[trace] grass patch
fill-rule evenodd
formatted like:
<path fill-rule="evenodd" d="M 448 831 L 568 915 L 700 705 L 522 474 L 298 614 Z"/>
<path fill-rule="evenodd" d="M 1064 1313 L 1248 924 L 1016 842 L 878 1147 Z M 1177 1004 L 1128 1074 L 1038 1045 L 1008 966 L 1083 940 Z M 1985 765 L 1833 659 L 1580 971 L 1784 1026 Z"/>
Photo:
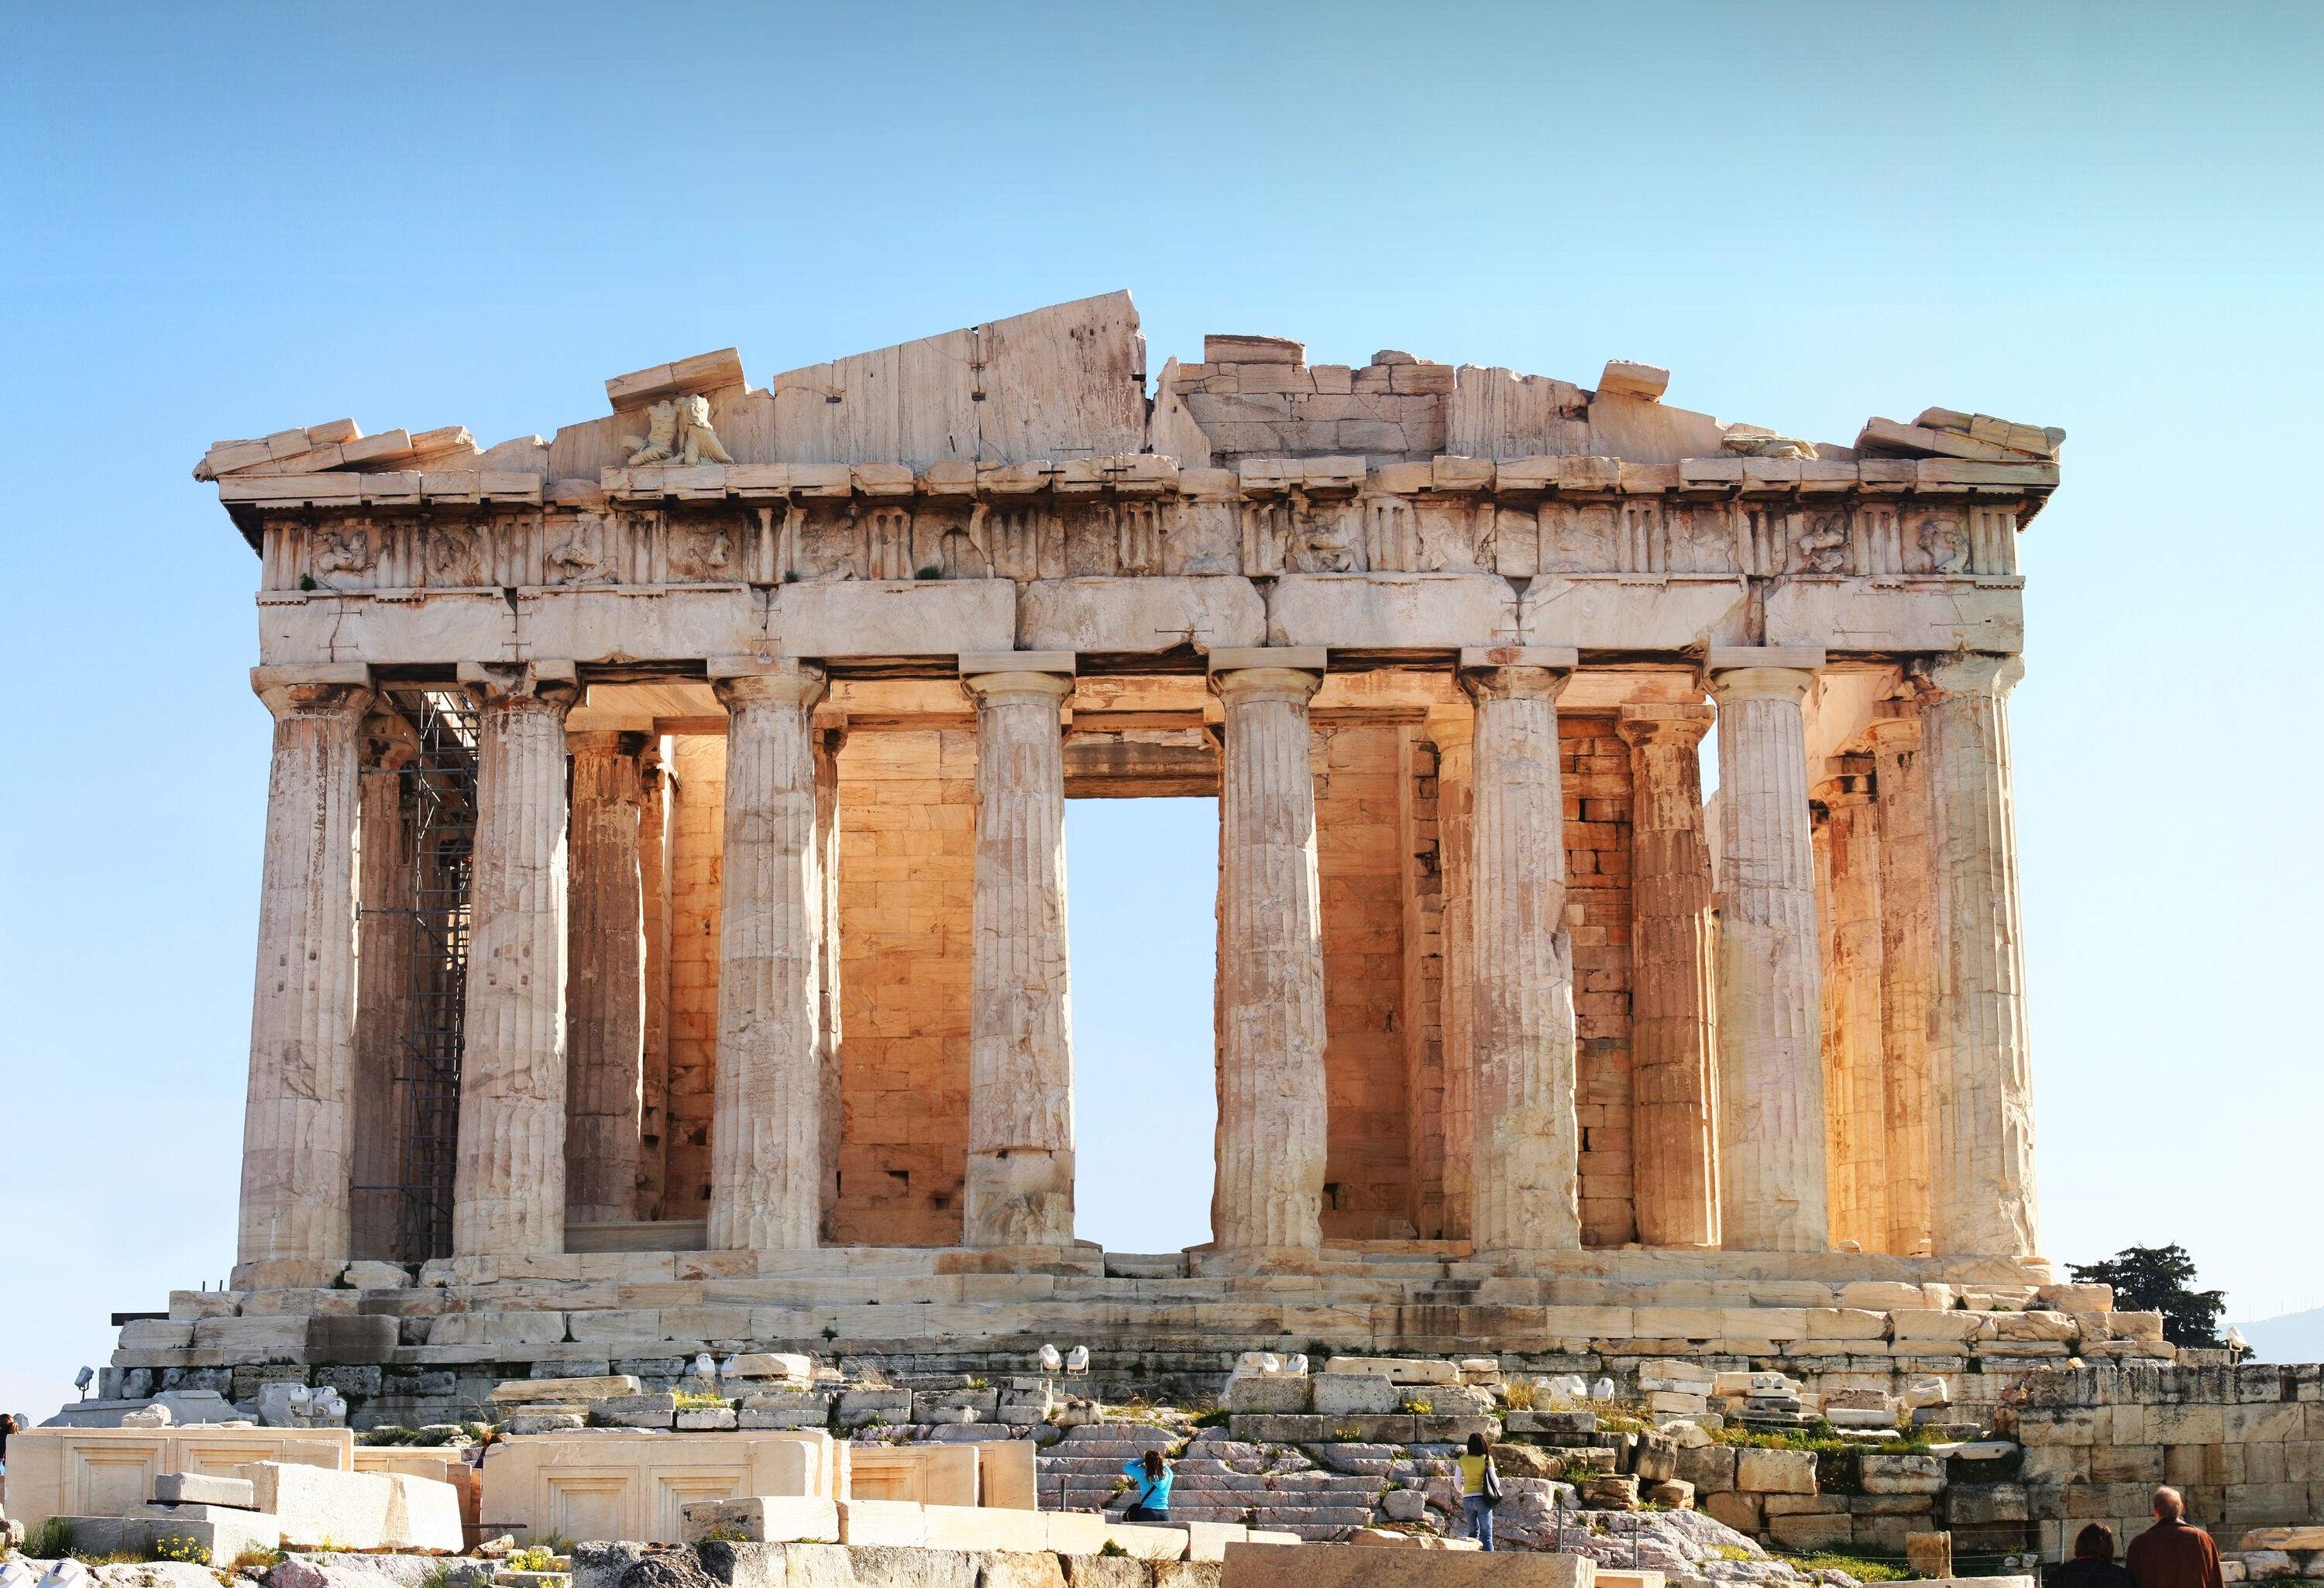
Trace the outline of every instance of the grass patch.
<path fill-rule="evenodd" d="M 231 1569 L 238 1573 L 262 1573 L 281 1564 L 287 1557 L 287 1553 L 276 1546 L 253 1545 L 244 1548 L 231 1563 Z"/>
<path fill-rule="evenodd" d="M 680 1390 L 675 1392 L 676 1408 L 679 1410 L 724 1409 L 729 1405 L 724 1397 L 714 1391 Z"/>
<path fill-rule="evenodd" d="M 1770 1555 L 1806 1574 L 1821 1570 L 1842 1571 L 1864 1583 L 1908 1581 L 1912 1574 L 1903 1561 L 1838 1548 L 1804 1554 L 1769 1551 Z"/>
<path fill-rule="evenodd" d="M 1191 1426 L 1196 1428 L 1223 1427 L 1229 1424 L 1231 1414 L 1227 1408 L 1221 1407 L 1204 1411 L 1193 1418 Z"/>
<path fill-rule="evenodd" d="M 50 1559 L 61 1558 L 72 1553 L 73 1530 L 69 1521 L 63 1517 L 53 1517 L 28 1530 L 21 1553 L 34 1558 Z"/>
<path fill-rule="evenodd" d="M 558 1557 L 554 1551 L 545 1546 L 537 1545 L 512 1551 L 503 1563 L 508 1569 L 523 1572 L 544 1573 L 555 1570 Z"/>

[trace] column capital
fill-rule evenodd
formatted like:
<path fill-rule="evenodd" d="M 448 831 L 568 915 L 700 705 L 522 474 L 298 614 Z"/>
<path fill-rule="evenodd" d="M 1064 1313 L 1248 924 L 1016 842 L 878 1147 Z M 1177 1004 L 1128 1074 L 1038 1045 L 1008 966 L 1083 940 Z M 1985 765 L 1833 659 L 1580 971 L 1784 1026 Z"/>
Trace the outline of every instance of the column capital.
<path fill-rule="evenodd" d="M 742 658 L 710 659 L 706 668 L 715 695 L 730 713 L 746 706 L 785 705 L 808 709 L 822 699 L 827 688 L 827 671 L 816 663 L 789 658 L 768 660 Z"/>
<path fill-rule="evenodd" d="M 1621 707 L 1615 725 L 1618 735 L 1634 749 L 1652 745 L 1667 745 L 1684 750 L 1695 749 L 1716 721 L 1716 711 L 1708 705 L 1679 703 L 1641 703 Z"/>
<path fill-rule="evenodd" d="M 1328 650 L 1323 647 L 1296 646 L 1225 647 L 1211 651 L 1205 657 L 1206 671 L 1215 679 L 1219 675 L 1246 670 L 1295 669 L 1320 675 L 1328 669 Z"/>
<path fill-rule="evenodd" d="M 1869 804 L 1874 797 L 1873 780 L 1870 775 L 1860 772 L 1839 772 L 1816 782 L 1809 790 L 1812 801 L 1825 808 L 1862 806 Z"/>
<path fill-rule="evenodd" d="M 1894 716 L 1876 718 L 1862 730 L 1860 737 L 1873 752 L 1909 752 L 1919 748 L 1923 736 L 1922 726 L 1916 716 Z"/>
<path fill-rule="evenodd" d="M 373 702 L 371 669 L 364 663 L 330 663 L 299 666 L 263 666 L 251 669 L 251 688 L 277 719 L 296 716 L 360 716 Z"/>
<path fill-rule="evenodd" d="M 964 669 L 961 684 L 979 706 L 1005 702 L 1046 701 L 1053 705 L 1063 701 L 1074 692 L 1076 681 L 1070 670 L 997 669 L 969 672 Z"/>
<path fill-rule="evenodd" d="M 1826 661 L 1821 648 L 1784 647 L 1711 647 L 1704 664 L 1712 694 L 1720 699 L 1750 697 L 1802 700 Z"/>
<path fill-rule="evenodd" d="M 458 664 L 456 679 L 481 706 L 552 710 L 560 719 L 579 701 L 580 690 L 573 661 L 550 660 L 512 663 L 465 661 Z"/>
<path fill-rule="evenodd" d="M 359 730 L 361 763 L 365 770 L 387 771 L 400 771 L 416 758 L 419 751 L 418 734 L 410 723 L 399 713 L 381 708 L 364 717 Z"/>
<path fill-rule="evenodd" d="M 1913 665 L 1911 674 L 1927 697 L 1944 697 L 1977 694 L 2005 697 L 2024 677 L 2024 660 L 2020 655 L 1976 652 L 1959 652 L 1928 658 Z"/>
<path fill-rule="evenodd" d="M 1542 697 L 1554 702 L 1564 688 L 1579 659 L 1574 648 L 1512 646 L 1463 648 L 1460 654 L 1457 681 L 1473 701 Z"/>
<path fill-rule="evenodd" d="M 647 750 L 652 737 L 649 733 L 621 729 L 588 729 L 576 731 L 567 730 L 567 740 L 568 752 L 577 755 L 590 753 L 632 756 L 641 755 Z"/>
<path fill-rule="evenodd" d="M 1304 706 L 1322 685 L 1323 651 L 1319 648 L 1282 648 L 1277 653 L 1284 660 L 1221 667 L 1216 665 L 1219 656 L 1263 657 L 1270 654 L 1263 649 L 1213 653 L 1213 666 L 1208 676 L 1211 689 L 1225 702 L 1276 698 Z M 1314 659 L 1296 662 L 1295 658 Z"/>

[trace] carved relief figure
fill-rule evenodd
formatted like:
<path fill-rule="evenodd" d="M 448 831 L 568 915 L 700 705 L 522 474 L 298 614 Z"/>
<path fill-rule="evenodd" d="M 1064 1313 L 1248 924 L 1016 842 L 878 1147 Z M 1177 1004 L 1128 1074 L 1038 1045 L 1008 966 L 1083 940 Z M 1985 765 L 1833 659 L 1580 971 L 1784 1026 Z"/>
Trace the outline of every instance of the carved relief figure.
<path fill-rule="evenodd" d="M 1961 525 L 1950 516 L 1938 514 L 1923 519 L 1918 529 L 1917 538 L 1922 549 L 1928 555 L 1932 571 L 1942 574 L 1963 572 L 1968 568 L 1969 551 L 1969 539 Z"/>
<path fill-rule="evenodd" d="M 706 458 L 720 464 L 732 464 L 733 460 L 724 447 L 712 426 L 708 399 L 701 394 L 690 394 L 683 398 L 678 417 L 679 454 L 687 466 L 696 466 Z"/>
<path fill-rule="evenodd" d="M 1290 494 L 1292 531 L 1286 560 L 1292 571 L 1315 573 L 1350 573 L 1368 571 L 1361 520 L 1352 503 L 1333 504 L 1318 511 L 1311 509 L 1305 493 L 1295 490 Z"/>
<path fill-rule="evenodd" d="M 733 541 L 731 531 L 723 527 L 697 526 L 674 527 L 669 536 L 668 562 L 672 579 L 694 582 L 717 582 L 736 577 Z"/>
<path fill-rule="evenodd" d="M 433 531 L 429 540 L 428 564 L 430 584 L 451 586 L 475 586 L 484 583 L 477 565 L 478 540 L 471 531 L 438 525 Z"/>
<path fill-rule="evenodd" d="M 626 461 L 629 466 L 636 466 L 669 461 L 676 455 L 678 420 L 678 408 L 674 400 L 653 403 L 646 411 L 649 425 L 646 436 L 624 435 L 622 440 L 630 451 Z"/>
<path fill-rule="evenodd" d="M 565 540 L 547 553 L 544 559 L 547 582 L 552 585 L 575 585 L 611 582 L 613 575 L 605 566 L 604 545 L 604 522 L 593 515 L 576 516 Z"/>
<path fill-rule="evenodd" d="M 341 574 L 364 575 L 374 568 L 375 561 L 368 530 L 326 529 L 319 531 L 314 543 L 311 571 L 318 581 Z"/>
<path fill-rule="evenodd" d="M 1846 568 L 1848 534 L 1844 522 L 1838 513 L 1814 515 L 1810 521 L 1808 531 L 1796 540 L 1795 545 L 1807 571 L 1823 574 L 1842 573 Z"/>

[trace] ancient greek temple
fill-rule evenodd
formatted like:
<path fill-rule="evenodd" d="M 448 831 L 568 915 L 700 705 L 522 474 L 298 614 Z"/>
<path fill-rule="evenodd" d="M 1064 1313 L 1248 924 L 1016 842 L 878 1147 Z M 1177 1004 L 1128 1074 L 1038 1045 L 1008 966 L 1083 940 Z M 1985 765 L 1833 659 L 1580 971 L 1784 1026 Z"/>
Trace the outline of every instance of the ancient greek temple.
<path fill-rule="evenodd" d="M 696 1277 L 835 1273 L 865 1251 L 953 1253 L 954 1271 L 1106 1277 L 1106 1255 L 1078 1239 L 1065 802 L 1170 794 L 1218 800 L 1216 1040 L 1217 1133 L 1210 1242 L 1175 1260 L 1183 1277 L 1344 1273 L 1432 1259 L 1466 1274 L 2013 1276 L 2040 1252 L 2006 705 L 2023 647 L 2016 542 L 2057 483 L 2060 432 L 1937 407 L 1831 444 L 1666 405 L 1666 371 L 1612 361 L 1594 386 L 1382 351 L 1362 366 L 1310 364 L 1296 341 L 1228 335 L 1150 371 L 1129 296 L 1116 293 L 749 383 L 732 349 L 610 379 L 606 416 L 481 448 L 463 428 L 364 433 L 346 420 L 216 445 L 199 466 L 257 559 L 258 694 L 274 716 L 235 1288 L 329 1287 L 355 1261 L 431 1262 L 468 1277 L 599 1276 L 620 1256 L 697 1252 Z"/>

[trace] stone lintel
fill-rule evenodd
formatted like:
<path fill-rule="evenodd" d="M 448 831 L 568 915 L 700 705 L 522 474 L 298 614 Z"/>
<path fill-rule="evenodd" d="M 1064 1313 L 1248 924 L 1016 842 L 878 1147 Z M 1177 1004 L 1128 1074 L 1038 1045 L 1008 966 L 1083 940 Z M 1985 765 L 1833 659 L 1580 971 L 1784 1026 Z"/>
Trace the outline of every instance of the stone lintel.
<path fill-rule="evenodd" d="M 1822 647 L 1715 646 L 1709 649 L 1705 669 L 1712 673 L 1748 669 L 1775 669 L 1814 672 L 1821 669 L 1826 662 L 1826 651 Z"/>
<path fill-rule="evenodd" d="M 1462 671 L 1507 668 L 1533 668 L 1570 671 L 1579 665 L 1579 650 L 1569 646 L 1507 645 L 1461 648 L 1458 663 Z"/>
<path fill-rule="evenodd" d="M 773 677 L 794 675 L 820 669 L 817 660 L 791 656 L 772 658 L 749 657 L 714 657 L 706 660 L 706 676 L 713 680 L 732 678 Z"/>
<path fill-rule="evenodd" d="M 253 690 L 262 696 L 271 690 L 309 686 L 346 686 L 369 688 L 373 681 L 371 665 L 362 662 L 325 662 L 321 663 L 257 666 L 249 670 Z"/>
<path fill-rule="evenodd" d="M 1328 649 L 1317 646 L 1225 647 L 1210 651 L 1205 659 L 1207 671 L 1214 675 L 1220 672 L 1263 668 L 1285 669 L 1322 673 L 1328 670 Z"/>
<path fill-rule="evenodd" d="M 743 369 L 737 348 L 728 347 L 610 378 L 604 383 L 609 402 L 616 409 L 632 407 L 677 392 L 706 392 L 745 383 Z"/>
<path fill-rule="evenodd" d="M 537 660 L 521 662 L 484 662 L 464 660 L 456 663 L 456 679 L 460 684 L 480 686 L 508 686 L 513 679 L 528 688 L 548 683 L 578 684 L 576 663 L 567 660 Z"/>
<path fill-rule="evenodd" d="M 963 652 L 957 656 L 958 672 L 964 678 L 983 674 L 1028 672 L 1074 675 L 1076 670 L 1076 654 L 1074 651 L 1042 651 Z"/>

